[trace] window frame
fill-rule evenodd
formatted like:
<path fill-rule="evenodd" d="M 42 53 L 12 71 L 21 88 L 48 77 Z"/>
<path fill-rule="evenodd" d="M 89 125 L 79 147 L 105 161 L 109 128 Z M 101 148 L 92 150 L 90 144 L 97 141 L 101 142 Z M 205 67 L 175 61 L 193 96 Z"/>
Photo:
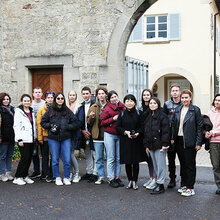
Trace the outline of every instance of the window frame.
<path fill-rule="evenodd" d="M 144 22 L 143 20 L 144 26 L 143 30 L 144 30 L 143 38 L 144 42 L 168 42 L 169 40 L 169 19 L 168 14 L 157 14 L 153 15 L 154 14 L 150 15 L 145 15 L 144 18 Z M 167 34 L 167 37 L 165 38 L 159 37 L 159 28 L 158 28 L 160 23 L 159 22 L 159 17 L 162 16 L 166 16 L 167 18 L 166 24 L 167 26 L 166 30 Z M 148 23 L 146 19 L 150 17 L 155 17 L 155 38 L 147 38 L 147 33 L 150 33 L 147 30 L 147 25 L 152 23 Z"/>

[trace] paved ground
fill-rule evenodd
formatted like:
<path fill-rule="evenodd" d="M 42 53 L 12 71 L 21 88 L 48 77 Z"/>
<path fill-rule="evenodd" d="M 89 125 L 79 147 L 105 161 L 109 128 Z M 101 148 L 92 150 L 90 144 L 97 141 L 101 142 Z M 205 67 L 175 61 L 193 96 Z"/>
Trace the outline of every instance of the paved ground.
<path fill-rule="evenodd" d="M 171 190 L 167 189 L 165 193 L 161 195 L 150 195 L 149 191 L 142 187 L 148 173 L 146 164 L 141 164 L 140 168 L 139 189 L 136 191 L 123 188 L 114 189 L 105 184 L 99 186 L 85 181 L 80 181 L 80 183 L 69 186 L 57 186 L 52 183 L 48 183 L 38 180 L 32 185 L 18 186 L 11 183 L 6 183 L 0 182 L 0 219 L 10 220 L 19 219 L 78 219 L 82 220 L 87 219 L 104 220 L 143 219 L 167 219 L 188 220 L 192 219 L 199 220 L 218 220 L 220 217 L 220 196 L 215 194 L 216 187 L 213 180 L 212 168 L 205 166 L 198 166 L 197 171 L 197 182 L 195 186 L 196 195 L 188 198 L 180 196 L 177 192 L 177 188 Z M 199 152 L 198 156 L 201 162 L 204 158 L 204 164 L 210 160 L 206 158 L 207 152 Z M 81 174 L 85 172 L 85 160 L 79 160 Z M 125 176 L 124 167 L 122 167 L 122 179 L 127 184 Z M 13 162 L 13 170 L 15 170 L 17 164 Z M 177 173 L 179 173 L 179 167 L 177 167 Z M 168 183 L 168 178 L 166 184 Z"/>

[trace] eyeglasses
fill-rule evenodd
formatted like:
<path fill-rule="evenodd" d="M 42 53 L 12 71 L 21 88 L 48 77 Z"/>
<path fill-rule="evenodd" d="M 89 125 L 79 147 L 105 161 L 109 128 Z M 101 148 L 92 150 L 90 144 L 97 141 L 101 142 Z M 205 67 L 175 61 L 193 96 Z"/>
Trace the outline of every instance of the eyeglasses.
<path fill-rule="evenodd" d="M 62 96 L 61 98 L 59 97 L 55 98 L 58 100 L 64 100 L 64 98 Z"/>

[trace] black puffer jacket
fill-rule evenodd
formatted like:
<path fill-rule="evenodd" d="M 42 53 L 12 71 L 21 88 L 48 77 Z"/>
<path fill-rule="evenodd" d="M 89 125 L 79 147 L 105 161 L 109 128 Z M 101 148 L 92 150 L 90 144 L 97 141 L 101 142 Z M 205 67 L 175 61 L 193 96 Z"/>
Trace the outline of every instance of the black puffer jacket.
<path fill-rule="evenodd" d="M 1 123 L 0 128 L 0 138 L 2 138 L 2 143 L 8 143 L 6 142 L 14 143 L 14 131 L 13 127 L 14 119 L 14 107 L 11 106 L 9 107 L 12 114 L 7 109 L 2 106 L 0 106 Z"/>
<path fill-rule="evenodd" d="M 165 146 L 165 147 L 169 145 L 170 138 L 169 130 L 170 132 L 169 125 L 169 119 L 167 115 L 163 112 L 162 108 L 160 108 L 155 111 L 154 115 L 150 114 L 146 119 L 144 123 L 144 147 L 154 151 L 163 147 L 161 146 Z"/>
<path fill-rule="evenodd" d="M 73 113 L 72 111 L 68 109 L 68 111 L 66 115 L 62 115 L 62 111 L 56 112 L 59 113 L 55 116 L 50 117 L 51 113 L 51 110 L 50 107 L 44 115 L 41 121 L 41 126 L 46 129 L 48 130 L 48 138 L 51 139 L 59 141 L 62 141 L 72 137 L 72 132 L 80 128 L 79 122 L 77 118 Z M 59 133 L 55 133 L 51 132 L 51 127 L 52 129 L 53 125 L 57 125 L 59 127 L 58 132 Z"/>
<path fill-rule="evenodd" d="M 201 146 L 202 146 L 203 125 L 203 122 L 200 110 L 200 108 L 190 103 L 189 108 L 185 116 L 183 126 L 183 131 L 184 147 L 189 148 L 194 148 L 196 145 Z M 178 135 L 178 134 L 180 122 L 181 111 L 183 106 L 181 103 L 181 105 L 177 107 L 175 112 L 174 127 L 174 138 L 175 142 L 176 142 Z"/>

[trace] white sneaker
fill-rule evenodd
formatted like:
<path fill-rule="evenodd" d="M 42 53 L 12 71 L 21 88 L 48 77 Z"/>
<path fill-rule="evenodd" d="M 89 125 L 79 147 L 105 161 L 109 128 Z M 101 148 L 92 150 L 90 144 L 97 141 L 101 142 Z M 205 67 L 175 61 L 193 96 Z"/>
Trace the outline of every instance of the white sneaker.
<path fill-rule="evenodd" d="M 147 182 L 143 184 L 143 187 L 145 187 L 149 185 L 152 181 L 154 179 L 150 178 Z"/>
<path fill-rule="evenodd" d="M 95 181 L 95 184 L 99 185 L 103 183 L 101 182 L 104 182 L 104 178 L 103 177 L 99 177 L 97 181 Z"/>
<path fill-rule="evenodd" d="M 185 186 L 182 187 L 177 190 L 179 193 L 182 193 L 187 190 L 187 187 Z"/>
<path fill-rule="evenodd" d="M 6 177 L 7 175 L 8 180 L 13 180 L 15 178 L 13 177 L 11 172 L 6 172 Z"/>
<path fill-rule="evenodd" d="M 19 185 L 25 185 L 26 183 L 23 178 L 14 178 L 13 183 Z"/>
<path fill-rule="evenodd" d="M 55 184 L 59 186 L 62 185 L 63 185 L 63 183 L 60 177 L 57 177 L 55 181 Z"/>
<path fill-rule="evenodd" d="M 79 173 L 76 173 L 73 177 L 72 182 L 74 183 L 78 183 L 81 179 L 81 175 L 80 177 Z"/>
<path fill-rule="evenodd" d="M 70 179 L 69 177 L 70 181 L 72 181 L 74 176 L 73 173 L 70 173 Z"/>
<path fill-rule="evenodd" d="M 71 182 L 69 178 L 64 178 L 63 181 L 64 184 L 67 185 L 71 185 Z"/>
<path fill-rule="evenodd" d="M 195 193 L 194 189 L 187 189 L 181 193 L 181 196 L 188 196 L 186 197 L 191 196 L 195 195 Z"/>
<path fill-rule="evenodd" d="M 27 176 L 27 177 L 24 178 L 24 181 L 29 184 L 33 184 L 35 182 Z"/>
<path fill-rule="evenodd" d="M 146 189 L 154 189 L 157 185 L 156 181 L 155 180 L 154 178 L 148 186 L 146 186 Z"/>
<path fill-rule="evenodd" d="M 1 174 L 0 176 L 0 180 L 4 182 L 8 181 L 9 180 L 7 176 L 5 174 Z"/>

